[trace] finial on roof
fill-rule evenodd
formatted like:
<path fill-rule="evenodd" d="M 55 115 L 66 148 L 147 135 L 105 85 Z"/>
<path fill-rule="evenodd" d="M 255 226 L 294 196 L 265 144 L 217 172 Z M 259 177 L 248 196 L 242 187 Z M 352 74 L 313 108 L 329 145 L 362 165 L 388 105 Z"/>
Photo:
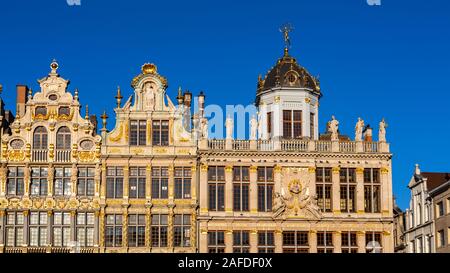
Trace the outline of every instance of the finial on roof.
<path fill-rule="evenodd" d="M 117 108 L 120 108 L 121 102 L 121 101 L 123 97 L 121 94 L 121 91 L 120 86 L 118 86 L 117 91 L 117 95 L 115 96 L 117 103 Z"/>
<path fill-rule="evenodd" d="M 102 121 L 103 125 L 103 126 L 102 130 L 106 130 L 107 121 L 108 117 L 106 113 L 106 110 L 104 110 L 103 114 L 101 116 Z"/>
<path fill-rule="evenodd" d="M 284 56 L 288 56 L 289 54 L 289 50 L 291 46 L 291 41 L 289 35 L 290 32 L 294 30 L 293 26 L 289 23 L 285 23 L 279 29 L 282 34 L 283 32 L 284 44 L 285 42 Z"/>
<path fill-rule="evenodd" d="M 421 173 L 421 171 L 419 167 L 419 164 L 416 164 L 415 167 L 415 173 L 416 175 L 420 175 Z"/>
<path fill-rule="evenodd" d="M 89 109 L 87 104 L 86 107 L 86 112 L 85 119 L 88 120 L 89 118 Z"/>
<path fill-rule="evenodd" d="M 53 59 L 52 63 L 50 65 L 51 70 L 51 74 L 57 74 L 57 71 L 59 67 L 59 65 L 56 60 L 57 59 Z"/>

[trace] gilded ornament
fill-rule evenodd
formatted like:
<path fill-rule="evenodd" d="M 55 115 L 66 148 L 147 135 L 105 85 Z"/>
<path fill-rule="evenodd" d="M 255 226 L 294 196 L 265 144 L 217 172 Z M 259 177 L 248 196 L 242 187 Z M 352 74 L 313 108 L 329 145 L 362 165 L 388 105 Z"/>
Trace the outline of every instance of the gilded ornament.
<path fill-rule="evenodd" d="M 118 128 L 119 133 L 115 136 L 110 136 L 109 139 L 111 142 L 115 143 L 119 142 L 122 138 L 124 133 L 123 130 L 124 132 L 124 124 L 122 120 L 119 125 L 119 130 Z"/>

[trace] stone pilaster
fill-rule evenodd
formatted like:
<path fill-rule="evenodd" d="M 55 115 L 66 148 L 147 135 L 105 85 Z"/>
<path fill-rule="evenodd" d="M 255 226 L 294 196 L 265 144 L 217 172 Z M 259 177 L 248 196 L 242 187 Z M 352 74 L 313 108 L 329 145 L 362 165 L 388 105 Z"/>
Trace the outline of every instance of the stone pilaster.
<path fill-rule="evenodd" d="M 357 233 L 357 237 L 358 253 L 366 253 L 366 247 L 365 249 L 366 244 L 365 239 L 365 232 L 362 231 L 358 231 Z"/>
<path fill-rule="evenodd" d="M 99 247 L 100 225 L 99 227 L 100 221 L 100 210 L 96 210 L 94 214 L 95 218 L 94 227 L 94 247 Z"/>
<path fill-rule="evenodd" d="M 145 234 L 145 247 L 148 248 L 149 252 L 151 251 L 151 231 L 150 233 L 151 227 L 151 206 L 146 206 L 146 212 L 145 219 L 146 223 Z"/>
<path fill-rule="evenodd" d="M 316 168 L 314 167 L 309 167 L 308 169 L 310 185 L 309 188 L 310 194 L 311 196 L 315 196 L 316 194 Z"/>
<path fill-rule="evenodd" d="M 54 211 L 51 210 L 47 211 L 47 218 L 48 216 L 47 223 L 47 243 L 47 253 L 50 253 L 51 251 L 51 247 L 53 240 L 53 232 L 52 228 L 53 218 L 53 212 Z"/>
<path fill-rule="evenodd" d="M 191 224 L 190 237 L 191 249 L 194 251 L 192 252 L 196 252 L 197 246 L 197 214 L 196 209 L 194 209 L 191 214 Z"/>
<path fill-rule="evenodd" d="M 250 253 L 258 253 L 258 230 L 254 229 L 255 230 L 251 230 L 249 235 L 250 249 Z"/>
<path fill-rule="evenodd" d="M 4 236 L 3 236 L 5 228 L 4 229 L 5 223 L 5 214 L 6 214 L 5 210 L 0 210 L 0 243 L 0 253 L 4 252 L 3 251 L 3 248 L 5 243 L 4 242 Z"/>
<path fill-rule="evenodd" d="M 365 210 L 364 207 L 364 178 L 363 176 L 364 170 L 365 169 L 360 167 L 356 169 L 356 181 L 357 185 L 356 186 L 356 209 L 358 214 L 363 214 Z"/>
<path fill-rule="evenodd" d="M 225 253 L 233 253 L 233 230 L 229 229 L 225 231 L 225 249 Z"/>
<path fill-rule="evenodd" d="M 381 209 L 380 207 L 383 216 L 391 216 L 393 210 L 394 209 L 390 207 L 390 201 L 392 198 L 392 194 L 390 185 L 389 174 L 390 173 L 388 168 L 384 167 L 380 169 L 380 181 L 381 185 L 380 189 L 381 195 L 380 199 L 381 205 Z"/>
<path fill-rule="evenodd" d="M 169 207 L 168 222 L 168 232 L 167 241 L 168 239 L 167 245 L 171 253 L 172 252 L 174 247 L 173 245 L 174 233 L 174 207 L 172 206 Z"/>
<path fill-rule="evenodd" d="M 200 194 L 200 214 L 207 214 L 208 212 L 209 207 L 208 202 L 208 166 L 203 164 L 200 168 L 200 179 L 199 183 L 200 187 L 199 186 Z"/>
<path fill-rule="evenodd" d="M 99 246 L 102 252 L 104 251 L 105 243 L 105 212 L 103 207 L 100 211 L 99 216 Z"/>
<path fill-rule="evenodd" d="M 200 237 L 198 241 L 199 242 L 199 246 L 198 246 L 200 254 L 201 253 L 208 253 L 208 233 L 207 222 L 202 221 L 199 225 L 200 225 L 200 230 L 199 237 Z"/>
<path fill-rule="evenodd" d="M 253 214 L 257 214 L 258 212 L 258 191 L 257 172 L 257 166 L 251 166 L 250 168 L 250 172 L 249 176 L 250 180 L 249 195 L 249 208 L 251 213 Z"/>
<path fill-rule="evenodd" d="M 101 164 L 96 164 L 95 169 L 95 175 L 94 179 L 95 187 L 95 192 L 94 194 L 96 198 L 100 197 L 100 188 L 102 177 L 102 169 L 100 165 Z"/>
<path fill-rule="evenodd" d="M 342 253 L 341 246 L 341 232 L 339 231 L 334 231 L 333 234 L 333 239 L 334 253 Z"/>
<path fill-rule="evenodd" d="M 282 167 L 278 165 L 277 164 L 274 168 L 274 192 L 277 193 L 281 193 L 282 183 Z"/>
<path fill-rule="evenodd" d="M 197 165 L 193 165 L 191 168 L 191 198 L 195 203 L 197 200 L 197 182 L 198 184 L 197 177 Z"/>
<path fill-rule="evenodd" d="M 31 176 L 31 169 L 29 165 L 30 164 L 26 164 L 24 168 L 24 196 L 27 197 L 30 195 Z"/>
<path fill-rule="evenodd" d="M 174 201 L 174 165 L 170 165 L 168 169 L 169 178 L 168 179 L 168 193 L 169 203 L 173 203 Z"/>
<path fill-rule="evenodd" d="M 335 215 L 339 215 L 341 213 L 340 206 L 340 167 L 333 167 L 332 170 L 332 191 L 331 195 L 332 201 L 332 210 Z"/>
<path fill-rule="evenodd" d="M 123 176 L 124 174 L 123 183 L 123 195 L 124 203 L 126 203 L 128 202 L 129 194 L 129 165 L 123 167 Z"/>
<path fill-rule="evenodd" d="M 146 200 L 150 202 L 151 202 L 152 197 L 151 199 L 152 194 L 151 190 L 152 181 L 151 174 L 152 168 L 151 164 L 148 164 L 146 167 L 146 183 L 145 192 Z"/>
<path fill-rule="evenodd" d="M 102 163 L 101 170 L 102 168 L 101 179 L 101 187 L 100 196 L 103 200 L 104 199 L 106 198 L 106 194 L 107 174 L 107 168 L 106 163 L 104 160 Z"/>
<path fill-rule="evenodd" d="M 123 208 L 122 221 L 122 248 L 123 246 L 126 250 L 128 247 L 128 208 L 124 207 L 126 208 Z"/>
<path fill-rule="evenodd" d="M 225 210 L 226 214 L 231 216 L 233 212 L 233 166 L 226 166 L 225 169 Z"/>
<path fill-rule="evenodd" d="M 48 171 L 47 186 L 48 184 L 48 196 L 50 199 L 53 195 L 54 181 L 55 173 L 55 169 L 53 165 L 51 164 L 49 164 Z"/>
<path fill-rule="evenodd" d="M 275 254 L 276 253 L 282 253 L 283 251 L 283 236 L 282 231 L 283 230 L 279 229 L 274 232 Z"/>
<path fill-rule="evenodd" d="M 30 211 L 28 210 L 24 210 L 26 211 L 23 211 L 24 222 L 23 231 L 23 242 L 22 246 L 25 247 L 28 245 L 29 232 L 29 217 Z"/>
<path fill-rule="evenodd" d="M 311 230 L 309 234 L 309 241 L 310 249 L 310 253 L 317 253 L 317 231 L 313 230 Z"/>
<path fill-rule="evenodd" d="M 77 212 L 75 210 L 71 210 L 73 211 L 70 211 L 71 224 L 70 223 L 71 229 L 71 241 L 73 242 L 77 241 L 76 234 L 76 222 Z"/>
<path fill-rule="evenodd" d="M 78 169 L 76 164 L 72 164 L 71 175 L 71 196 L 75 198 L 77 195 L 77 185 Z"/>

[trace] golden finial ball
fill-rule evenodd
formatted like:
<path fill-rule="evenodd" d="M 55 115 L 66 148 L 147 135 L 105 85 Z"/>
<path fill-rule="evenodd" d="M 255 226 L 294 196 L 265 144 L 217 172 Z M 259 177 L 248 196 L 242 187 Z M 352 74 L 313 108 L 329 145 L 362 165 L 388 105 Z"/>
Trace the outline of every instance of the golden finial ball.
<path fill-rule="evenodd" d="M 154 64 L 147 63 L 142 66 L 142 72 L 145 74 L 155 74 L 157 71 L 157 66 Z"/>

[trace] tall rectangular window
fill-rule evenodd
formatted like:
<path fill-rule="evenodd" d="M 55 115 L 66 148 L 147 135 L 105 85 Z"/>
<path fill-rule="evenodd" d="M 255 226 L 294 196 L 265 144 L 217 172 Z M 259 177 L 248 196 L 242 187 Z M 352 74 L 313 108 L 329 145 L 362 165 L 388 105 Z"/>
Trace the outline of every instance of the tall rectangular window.
<path fill-rule="evenodd" d="M 76 219 L 76 235 L 77 241 L 80 245 L 82 247 L 93 247 L 94 245 L 94 233 L 95 217 L 94 213 L 90 212 L 78 212 Z"/>
<path fill-rule="evenodd" d="M 318 232 L 317 235 L 317 252 L 320 253 L 333 253 L 333 248 L 334 250 L 333 243 L 333 234 L 330 232 Z"/>
<path fill-rule="evenodd" d="M 314 113 L 310 113 L 310 137 L 311 139 L 315 139 L 315 115 Z"/>
<path fill-rule="evenodd" d="M 332 185 L 331 168 L 318 167 L 316 170 L 316 190 L 318 205 L 323 212 L 332 212 L 332 201 L 331 197 L 332 193 Z"/>
<path fill-rule="evenodd" d="M 119 199 L 123 198 L 123 182 L 124 176 L 122 167 L 109 167 L 107 168 L 106 189 L 106 197 L 109 198 L 115 199 L 115 198 Z"/>
<path fill-rule="evenodd" d="M 71 194 L 71 189 L 72 185 L 71 181 L 72 169 L 68 167 L 56 167 L 55 170 L 54 192 L 55 197 L 56 196 L 70 196 Z"/>
<path fill-rule="evenodd" d="M 153 247 L 167 247 L 168 224 L 168 215 L 162 215 L 154 214 L 152 215 L 151 236 L 151 242 Z"/>
<path fill-rule="evenodd" d="M 7 215 L 5 230 L 6 230 L 6 235 L 5 240 L 6 246 L 13 247 L 20 247 L 25 243 L 24 240 L 24 217 L 23 212 L 8 212 Z"/>
<path fill-rule="evenodd" d="M 30 194 L 33 196 L 46 196 L 48 191 L 48 186 L 47 182 L 48 174 L 48 169 L 45 167 L 32 167 L 31 170 L 31 190 Z"/>
<path fill-rule="evenodd" d="M 78 177 L 77 194 L 78 196 L 82 196 L 89 197 L 94 196 L 95 192 L 95 184 L 94 180 L 95 176 L 95 168 L 87 167 L 79 167 L 78 170 Z"/>
<path fill-rule="evenodd" d="M 437 218 L 441 217 L 445 215 L 444 209 L 444 205 L 443 201 L 439 202 L 438 202 L 436 206 L 437 208 L 436 212 L 437 216 Z"/>
<path fill-rule="evenodd" d="M 273 199 L 274 178 L 273 173 L 273 167 L 258 167 L 257 170 L 258 194 L 258 212 L 268 212 L 272 211 Z"/>
<path fill-rule="evenodd" d="M 309 251 L 309 236 L 308 232 L 298 231 L 284 231 L 283 234 L 283 253 L 308 253 Z"/>
<path fill-rule="evenodd" d="M 145 146 L 146 144 L 146 138 L 147 124 L 145 120 L 131 120 L 130 123 L 130 146 Z"/>
<path fill-rule="evenodd" d="M 7 194 L 13 196 L 22 196 L 24 193 L 24 168 L 22 167 L 10 167 L 8 168 L 7 187 Z"/>
<path fill-rule="evenodd" d="M 131 169 L 130 167 L 129 188 L 129 197 L 132 198 L 139 199 L 143 199 L 145 198 L 146 178 L 146 168 L 144 167 L 132 167 Z"/>
<path fill-rule="evenodd" d="M 145 245 L 145 229 L 146 225 L 145 220 L 145 215 L 141 214 L 131 214 L 129 215 L 128 216 L 128 243 L 129 247 L 144 247 Z"/>
<path fill-rule="evenodd" d="M 249 209 L 249 167 L 233 167 L 233 207 L 234 211 L 248 211 Z"/>
<path fill-rule="evenodd" d="M 181 215 L 175 215 L 174 220 L 174 246 L 177 247 L 190 247 L 191 243 L 190 241 L 191 223 L 191 215 L 185 215 L 179 214 Z"/>
<path fill-rule="evenodd" d="M 233 234 L 233 253 L 249 253 L 250 249 L 249 235 L 249 231 L 234 231 Z"/>
<path fill-rule="evenodd" d="M 208 252 L 211 253 L 224 253 L 225 251 L 225 244 L 224 231 L 208 231 Z"/>
<path fill-rule="evenodd" d="M 341 247 L 342 253 L 356 253 L 358 252 L 357 237 L 357 233 L 355 232 L 342 232 L 341 235 Z"/>
<path fill-rule="evenodd" d="M 71 216 L 69 212 L 55 212 L 53 218 L 53 245 L 57 247 L 68 247 L 71 240 Z"/>
<path fill-rule="evenodd" d="M 283 137 L 287 139 L 291 139 L 300 138 L 302 135 L 302 111 L 300 110 L 283 110 Z"/>
<path fill-rule="evenodd" d="M 380 169 L 375 169 L 365 168 L 364 171 L 364 196 L 365 212 L 372 213 L 379 213 L 380 211 Z"/>
<path fill-rule="evenodd" d="M 192 178 L 191 167 L 177 167 L 174 171 L 175 176 L 174 181 L 175 199 L 191 199 L 191 180 Z"/>
<path fill-rule="evenodd" d="M 167 167 L 153 167 L 152 170 L 152 198 L 157 199 L 167 199 L 168 197 L 168 176 L 169 176 Z"/>
<path fill-rule="evenodd" d="M 365 236 L 366 250 L 367 253 L 381 253 L 383 245 L 382 244 L 382 234 L 379 232 L 366 232 Z"/>
<path fill-rule="evenodd" d="M 48 236 L 47 233 L 48 221 L 48 217 L 47 212 L 31 212 L 30 215 L 29 235 L 30 237 L 30 246 L 35 247 L 44 247 L 48 245 L 47 240 Z"/>
<path fill-rule="evenodd" d="M 268 112 L 267 115 L 267 132 L 269 137 L 271 137 L 272 133 L 272 112 Z"/>
<path fill-rule="evenodd" d="M 121 247 L 122 245 L 122 237 L 123 225 L 122 221 L 123 217 L 121 214 L 108 214 L 107 216 L 106 214 L 105 233 L 105 243 L 106 247 Z"/>
<path fill-rule="evenodd" d="M 340 171 L 340 208 L 341 212 L 352 213 L 356 211 L 356 170 L 353 168 L 341 168 Z"/>
<path fill-rule="evenodd" d="M 152 124 L 152 144 L 155 146 L 168 146 L 169 144 L 169 121 L 167 120 L 154 120 Z"/>
<path fill-rule="evenodd" d="M 274 253 L 275 249 L 274 236 L 274 232 L 272 231 L 259 231 L 258 234 L 258 253 Z"/>
<path fill-rule="evenodd" d="M 210 166 L 208 169 L 208 195 L 209 199 L 208 202 L 210 211 L 225 211 L 225 171 L 223 166 Z"/>
<path fill-rule="evenodd" d="M 437 243 L 439 248 L 441 248 L 445 246 L 445 237 L 444 230 L 439 230 L 437 234 Z"/>

